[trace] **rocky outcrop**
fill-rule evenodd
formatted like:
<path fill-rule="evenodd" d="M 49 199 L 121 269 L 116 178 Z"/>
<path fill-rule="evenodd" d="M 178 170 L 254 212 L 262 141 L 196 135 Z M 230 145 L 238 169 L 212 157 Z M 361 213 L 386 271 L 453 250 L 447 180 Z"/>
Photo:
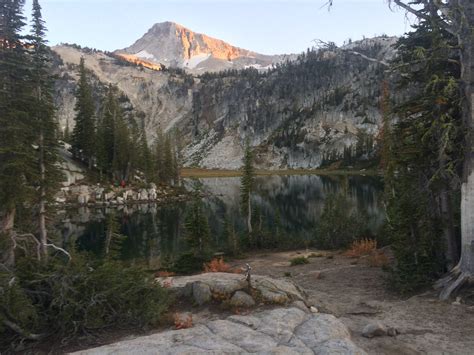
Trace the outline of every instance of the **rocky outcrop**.
<path fill-rule="evenodd" d="M 168 331 L 132 340 L 128 340 L 105 346 L 76 353 L 76 354 L 187 354 L 242 354 L 248 353 L 265 354 L 343 354 L 362 355 L 366 353 L 351 341 L 349 332 L 343 323 L 333 316 L 326 314 L 308 314 L 296 308 L 281 308 L 245 316 L 232 316 L 222 320 L 216 320 L 183 330 Z"/>
<path fill-rule="evenodd" d="M 159 282 L 174 291 L 180 296 L 188 297 L 192 298 L 199 305 L 205 304 L 213 300 L 221 302 L 225 301 L 234 306 L 241 303 L 241 306 L 252 306 L 257 303 L 276 304 L 288 304 L 293 301 L 305 301 L 306 297 L 304 291 L 299 288 L 293 283 L 286 279 L 276 279 L 265 276 L 253 275 L 251 279 L 251 286 L 250 288 L 244 276 L 239 274 L 223 273 L 205 273 L 192 276 L 181 276 L 162 278 L 157 278 Z"/>
<path fill-rule="evenodd" d="M 175 201 L 183 201 L 189 198 L 189 194 L 182 193 L 171 187 L 166 186 L 158 187 L 153 183 L 147 188 L 126 187 L 124 188 L 120 187 L 96 185 L 90 185 L 80 184 L 63 187 L 56 195 L 56 203 L 60 204 L 81 205 L 114 206 L 142 203 L 157 203 Z"/>

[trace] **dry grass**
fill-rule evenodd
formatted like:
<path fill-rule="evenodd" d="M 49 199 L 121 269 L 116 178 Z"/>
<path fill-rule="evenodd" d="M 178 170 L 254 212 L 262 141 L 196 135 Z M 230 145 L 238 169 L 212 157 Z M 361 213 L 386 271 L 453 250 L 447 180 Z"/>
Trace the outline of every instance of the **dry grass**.
<path fill-rule="evenodd" d="M 351 247 L 345 254 L 346 256 L 353 257 L 358 257 L 370 255 L 376 251 L 377 247 L 377 241 L 373 239 L 370 239 L 367 238 L 359 240 L 353 242 Z"/>
<path fill-rule="evenodd" d="M 163 278 L 175 276 L 176 274 L 172 272 L 164 271 L 159 271 L 155 273 L 155 276 L 158 277 L 163 277 Z"/>
<path fill-rule="evenodd" d="M 386 254 L 382 251 L 375 251 L 369 256 L 368 261 L 370 266 L 373 267 L 383 267 L 388 266 L 390 262 L 389 259 Z"/>
<path fill-rule="evenodd" d="M 343 254 L 350 257 L 358 258 L 363 257 L 367 257 L 368 263 L 371 267 L 383 267 L 389 265 L 390 261 L 386 254 L 381 250 L 377 250 L 377 241 L 372 239 L 365 238 L 354 242 L 349 250 Z"/>
<path fill-rule="evenodd" d="M 179 330 L 180 329 L 187 329 L 193 327 L 193 319 L 191 314 L 184 315 L 176 314 L 174 316 L 174 321 L 175 329 Z"/>
<path fill-rule="evenodd" d="M 234 270 L 229 264 L 225 263 L 223 259 L 221 258 L 214 258 L 208 263 L 204 263 L 203 268 L 205 273 L 221 272 L 230 273 L 240 273 L 240 270 Z"/>

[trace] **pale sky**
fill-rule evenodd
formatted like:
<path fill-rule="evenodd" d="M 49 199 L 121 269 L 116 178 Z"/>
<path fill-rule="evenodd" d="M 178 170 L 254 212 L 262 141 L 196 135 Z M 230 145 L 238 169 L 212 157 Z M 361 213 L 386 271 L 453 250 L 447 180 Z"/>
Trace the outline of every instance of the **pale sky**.
<path fill-rule="evenodd" d="M 298 53 L 313 45 L 313 40 L 333 41 L 340 45 L 348 38 L 355 40 L 380 34 L 400 35 L 410 30 L 410 23 L 401 9 L 390 10 L 386 0 L 335 0 L 335 6 L 329 11 L 324 5 L 327 0 L 40 0 L 48 29 L 48 39 L 52 45 L 63 42 L 74 43 L 103 50 L 113 50 L 127 47 L 140 37 L 155 23 L 167 21 L 177 22 L 192 30 L 226 41 L 233 45 L 265 54 Z M 31 0 L 26 0 L 25 15 L 30 16 Z"/>

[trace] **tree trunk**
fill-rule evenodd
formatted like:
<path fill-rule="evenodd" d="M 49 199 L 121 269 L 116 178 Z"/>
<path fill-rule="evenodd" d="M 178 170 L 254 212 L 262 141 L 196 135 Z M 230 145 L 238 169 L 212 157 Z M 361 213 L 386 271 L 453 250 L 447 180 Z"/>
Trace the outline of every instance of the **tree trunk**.
<path fill-rule="evenodd" d="M 443 289 L 440 295 L 441 300 L 446 300 L 454 292 L 465 283 L 473 280 L 474 272 L 474 160 L 473 154 L 474 110 L 474 1 L 470 0 L 459 0 L 453 2 L 453 13 L 460 13 L 458 20 L 459 26 L 459 30 L 458 38 L 461 49 L 461 81 L 465 97 L 463 111 L 463 119 L 467 129 L 466 146 L 461 194 L 461 258 L 459 263 L 448 276 L 438 282 L 437 286 Z"/>
<path fill-rule="evenodd" d="M 253 231 L 252 230 L 252 220 L 251 203 L 251 195 L 249 190 L 248 195 L 248 210 L 247 223 L 249 235 L 251 235 Z"/>
<path fill-rule="evenodd" d="M 463 112 L 465 123 L 468 130 L 466 152 L 462 185 L 461 220 L 462 243 L 460 267 L 462 272 L 467 272 L 474 276 L 474 183 L 473 158 L 474 104 L 474 4 L 473 0 L 460 0 L 459 4 L 464 14 L 463 20 L 464 25 L 460 35 L 460 42 L 462 49 L 462 54 L 461 61 L 462 65 L 461 80 L 464 86 L 465 94 L 465 106 Z"/>
<path fill-rule="evenodd" d="M 48 254 L 46 245 L 48 244 L 47 239 L 46 216 L 46 186 L 45 188 L 46 180 L 46 172 L 44 158 L 44 135 L 41 130 L 39 139 L 40 159 L 40 190 L 39 213 L 39 229 L 41 248 L 41 253 L 42 257 L 46 259 Z"/>
<path fill-rule="evenodd" d="M 448 270 L 452 269 L 456 265 L 459 260 L 459 255 L 458 246 L 456 240 L 455 225 L 452 202 L 450 197 L 450 193 L 449 188 L 445 187 L 441 192 L 440 197 L 440 211 L 443 222 L 443 233 L 446 253 L 445 254 Z"/>
<path fill-rule="evenodd" d="M 12 210 L 6 212 L 2 217 L 0 227 L 0 238 L 3 239 L 1 242 L 5 246 L 5 250 L 0 250 L 0 255 L 1 259 L 0 262 L 8 266 L 14 266 L 15 262 L 14 243 L 12 239 L 14 231 L 13 231 L 16 209 L 13 208 Z"/>

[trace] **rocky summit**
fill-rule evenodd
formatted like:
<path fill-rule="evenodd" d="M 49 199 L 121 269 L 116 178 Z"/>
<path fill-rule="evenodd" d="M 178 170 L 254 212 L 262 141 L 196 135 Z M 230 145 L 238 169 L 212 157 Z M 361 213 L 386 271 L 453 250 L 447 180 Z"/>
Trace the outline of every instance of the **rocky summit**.
<path fill-rule="evenodd" d="M 141 60 L 172 67 L 182 68 L 190 72 L 197 73 L 211 72 L 232 69 L 255 68 L 261 70 L 265 70 L 282 61 L 287 56 L 277 56 L 265 55 L 233 46 L 221 40 L 210 37 L 204 34 L 197 33 L 181 25 L 171 22 L 164 22 L 153 25 L 146 34 L 129 47 L 114 52 L 129 60 Z"/>

